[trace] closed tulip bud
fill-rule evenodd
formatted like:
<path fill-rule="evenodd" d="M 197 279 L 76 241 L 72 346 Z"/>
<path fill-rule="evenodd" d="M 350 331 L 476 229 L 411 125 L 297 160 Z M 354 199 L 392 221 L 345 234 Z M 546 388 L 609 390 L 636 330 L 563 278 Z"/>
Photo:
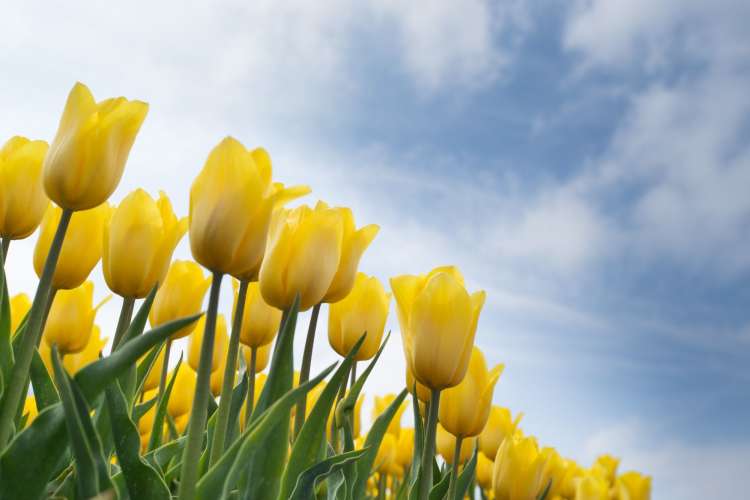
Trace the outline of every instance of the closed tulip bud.
<path fill-rule="evenodd" d="M 578 484 L 575 497 L 575 500 L 609 500 L 609 488 L 606 480 L 596 476 L 590 475 L 583 478 Z"/>
<path fill-rule="evenodd" d="M 18 293 L 10 299 L 10 306 L 11 326 L 10 328 L 11 334 L 15 334 L 22 321 L 26 316 L 31 307 L 31 301 L 26 293 Z"/>
<path fill-rule="evenodd" d="M 492 476 L 494 463 L 482 453 L 477 456 L 476 473 L 477 482 L 481 489 L 486 492 L 492 489 Z"/>
<path fill-rule="evenodd" d="M 86 347 L 94 327 L 94 321 L 97 311 L 110 297 L 106 298 L 97 305 L 93 306 L 93 297 L 94 285 L 90 280 L 79 287 L 71 290 L 59 290 L 53 300 L 45 326 L 43 336 L 49 347 L 56 345 L 61 354 L 70 354 L 80 352 Z"/>
<path fill-rule="evenodd" d="M 379 230 L 379 226 L 372 224 L 363 227 L 357 230 L 351 208 L 337 207 L 342 219 L 343 231 L 341 256 L 336 273 L 322 302 L 334 303 L 344 299 L 351 291 L 355 283 L 359 262 L 364 252 L 376 236 Z M 325 203 L 319 201 L 319 206 L 328 207 Z"/>
<path fill-rule="evenodd" d="M 170 202 L 164 192 L 160 192 L 158 201 L 154 201 L 143 189 L 137 189 L 128 195 L 114 211 L 111 218 L 104 231 L 104 243 L 102 261 L 103 274 L 110 289 L 119 295 L 131 298 L 144 298 L 152 288 L 164 280 L 174 250 L 177 244 L 187 230 L 187 218 L 178 220 L 174 213 Z"/>
<path fill-rule="evenodd" d="M 190 224 L 189 235 L 193 258 L 211 271 L 231 274 L 240 279 L 254 279 L 263 256 L 271 215 L 274 208 L 309 192 L 309 188 L 303 186 L 287 188 L 273 183 L 271 161 L 264 149 L 249 151 L 237 140 L 227 137 L 211 151 L 202 170 L 193 183 L 190 192 Z"/>
<path fill-rule="evenodd" d="M 397 445 L 397 463 L 404 468 L 409 468 L 412 463 L 414 451 L 414 428 L 404 428 L 400 430 Z"/>
<path fill-rule="evenodd" d="M 438 454 L 444 459 L 447 464 L 452 464 L 454 459 L 454 455 L 456 444 L 456 437 L 442 427 L 443 426 L 438 423 L 436 437 L 436 446 Z M 475 437 L 470 437 L 462 439 L 460 451 L 459 462 L 464 463 L 470 459 L 476 446 L 477 441 Z"/>
<path fill-rule="evenodd" d="M 509 409 L 497 406 L 492 406 L 490 410 L 487 422 L 483 430 L 479 436 L 479 446 L 481 451 L 489 458 L 494 458 L 498 449 L 505 438 L 514 435 L 523 416 L 522 412 L 518 414 L 514 420 Z"/>
<path fill-rule="evenodd" d="M 493 478 L 493 489 L 497 500 L 536 500 L 547 485 L 549 480 L 547 472 L 547 466 L 546 457 L 540 453 L 535 439 L 530 437 L 512 437 L 504 440 L 498 451 L 494 461 Z"/>
<path fill-rule="evenodd" d="M 228 339 L 226 322 L 223 314 L 218 314 L 216 318 L 215 339 L 211 368 L 212 372 L 222 367 L 228 347 L 229 339 Z M 196 372 L 199 366 L 201 346 L 205 328 L 205 316 L 202 316 L 197 322 L 197 326 L 189 339 L 188 348 L 188 363 Z"/>
<path fill-rule="evenodd" d="M 178 370 L 167 407 L 167 412 L 173 419 L 189 413 L 193 406 L 194 397 L 197 378 L 195 372 L 188 366 L 184 366 L 184 364 L 180 364 Z M 168 380 L 171 379 L 171 372 L 168 376 Z"/>
<path fill-rule="evenodd" d="M 202 308 L 203 299 L 211 283 L 211 278 L 205 276 L 200 266 L 192 261 L 175 260 L 170 266 L 163 281 L 156 293 L 152 307 L 149 313 L 149 319 L 153 328 L 175 320 L 199 313 Z M 196 322 L 180 329 L 171 336 L 173 340 L 187 336 L 195 330 Z"/>
<path fill-rule="evenodd" d="M 554 448 L 546 447 L 539 451 L 546 461 L 547 465 L 546 472 L 551 482 L 548 494 L 548 498 L 554 498 L 560 496 L 565 486 L 566 477 L 568 472 L 567 462 L 559 454 Z"/>
<path fill-rule="evenodd" d="M 374 462 L 373 463 L 373 471 L 384 473 L 388 474 L 392 467 L 392 464 L 396 461 L 397 447 L 397 437 L 387 432 L 383 437 Z"/>
<path fill-rule="evenodd" d="M 373 421 L 381 414 L 385 412 L 388 407 L 396 398 L 396 394 L 388 394 L 381 397 L 376 395 L 374 399 L 373 416 Z M 402 403 L 395 413 L 387 428 L 387 432 L 392 434 L 397 437 L 399 436 L 401 425 L 401 419 L 406 407 L 405 401 L 402 401 Z"/>
<path fill-rule="evenodd" d="M 617 469 L 619 465 L 620 459 L 608 454 L 598 456 L 592 468 L 610 485 L 614 485 L 616 474 L 617 476 Z"/>
<path fill-rule="evenodd" d="M 623 474 L 617 478 L 616 482 L 617 500 L 651 500 L 651 477 L 634 471 L 630 471 Z"/>
<path fill-rule="evenodd" d="M 323 204 L 319 204 L 313 209 L 304 205 L 292 210 L 279 210 L 275 212 L 271 224 L 265 254 L 260 271 L 260 289 L 264 299 L 267 303 L 279 309 L 286 310 L 291 306 L 297 293 L 300 293 L 300 310 L 306 310 L 322 301 L 337 271 L 342 252 L 343 223 L 339 210 L 328 208 Z"/>
<path fill-rule="evenodd" d="M 22 239 L 27 237 L 37 228 L 41 221 L 49 202 L 43 188 L 41 178 L 43 161 L 48 147 L 47 143 L 43 141 L 31 141 L 23 137 L 15 136 L 6 142 L 0 149 L 0 236 L 9 239 Z"/>
<path fill-rule="evenodd" d="M 256 354 L 255 373 L 257 374 L 264 370 L 268 366 L 273 345 L 274 344 L 267 344 L 257 348 Z M 251 349 L 245 346 L 241 346 L 246 365 L 249 369 L 251 362 Z"/>
<path fill-rule="evenodd" d="M 458 385 L 444 390 L 441 394 L 441 403 L 439 407 L 439 419 L 442 426 L 457 437 L 478 436 L 484 428 L 488 418 L 495 385 L 505 365 L 499 364 L 488 372 L 484 356 L 478 348 L 474 346 L 466 375 Z"/>
<path fill-rule="evenodd" d="M 63 208 L 74 210 L 85 210 L 98 206 L 107 200 L 119 183 L 131 148 L 148 110 L 148 105 L 140 101 L 129 101 L 123 97 L 107 99 L 98 103 L 85 85 L 77 82 L 70 93 L 54 140 L 50 146 L 44 164 L 44 187 L 49 197 Z"/>
<path fill-rule="evenodd" d="M 28 426 L 35 419 L 38 414 L 36 403 L 35 395 L 28 395 L 25 400 L 22 415 L 26 417 L 26 421 L 25 425 Z"/>
<path fill-rule="evenodd" d="M 104 227 L 109 220 L 112 210 L 109 204 L 105 203 L 92 209 L 74 213 L 68 226 L 52 281 L 52 287 L 58 289 L 72 289 L 81 285 L 87 278 L 92 270 L 99 261 L 102 255 Z M 50 205 L 42 221 L 39 236 L 34 250 L 33 263 L 37 276 L 41 276 L 54 235 L 61 217 L 61 211 L 59 207 Z"/>
<path fill-rule="evenodd" d="M 282 316 L 282 311 L 267 304 L 264 300 L 260 292 L 260 288 L 258 282 L 250 282 L 248 286 L 246 298 L 244 306 L 240 337 L 240 342 L 246 346 L 251 347 L 258 347 L 271 344 L 279 329 Z M 233 312 L 233 318 L 237 307 L 237 286 L 236 281 L 232 281 L 235 289 Z"/>
<path fill-rule="evenodd" d="M 486 293 L 482 291 L 469 295 L 464 286 L 463 278 L 455 267 L 438 267 L 425 276 L 402 275 L 391 279 L 391 285 L 396 301 L 402 337 L 407 364 L 418 381 L 433 390 L 440 390 L 458 385 L 465 375 L 471 354 L 480 311 L 484 303 Z"/>
<path fill-rule="evenodd" d="M 416 380 L 411 370 L 407 365 L 405 372 L 406 374 L 406 386 L 409 391 L 413 393 L 416 389 L 416 395 L 421 403 L 426 403 L 430 401 L 431 397 L 431 393 L 430 389 L 422 384 Z"/>
<path fill-rule="evenodd" d="M 159 387 L 161 374 L 162 373 L 166 350 L 162 348 L 154 361 L 150 370 L 144 382 L 144 386 L 143 387 L 144 391 L 150 391 Z"/>
<path fill-rule="evenodd" d="M 376 354 L 380 345 L 388 313 L 390 300 L 390 294 L 386 293 L 382 285 L 377 278 L 368 276 L 363 273 L 358 273 L 355 284 L 350 294 L 340 301 L 329 305 L 328 337 L 331 346 L 340 356 L 346 356 L 362 335 L 368 333 L 354 359 L 359 361 L 368 360 Z"/>
<path fill-rule="evenodd" d="M 66 356 L 63 360 L 63 365 L 68 373 L 72 375 L 76 374 L 79 370 L 91 363 L 98 360 L 101 352 L 108 342 L 108 337 L 101 338 L 100 328 L 94 325 L 88 342 L 83 350 L 77 353 Z"/>

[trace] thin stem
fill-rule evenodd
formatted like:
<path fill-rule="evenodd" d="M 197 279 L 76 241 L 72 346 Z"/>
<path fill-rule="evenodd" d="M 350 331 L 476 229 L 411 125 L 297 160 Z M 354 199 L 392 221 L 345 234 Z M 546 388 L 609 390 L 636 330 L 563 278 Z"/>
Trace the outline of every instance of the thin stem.
<path fill-rule="evenodd" d="M 331 430 L 330 428 L 332 445 L 335 450 L 339 451 L 339 434 L 337 430 L 336 419 L 336 411 L 340 402 L 346 394 L 347 388 L 347 382 L 349 378 L 347 375 L 344 379 L 339 391 L 337 395 L 336 401 L 333 408 L 334 414 L 331 424 Z"/>
<path fill-rule="evenodd" d="M 387 480 L 386 474 L 382 473 L 379 473 L 378 497 L 378 500 L 384 500 L 386 497 L 386 491 L 385 493 Z"/>
<path fill-rule="evenodd" d="M 200 456 L 207 416 L 208 399 L 210 395 L 210 374 L 214 347 L 216 320 L 220 291 L 221 281 L 223 277 L 222 273 L 214 272 L 211 287 L 203 337 L 202 342 L 195 390 L 194 403 L 189 422 L 186 447 L 184 451 L 180 477 L 179 500 L 193 500 L 196 495 L 196 486 L 198 478 L 198 463 Z"/>
<path fill-rule="evenodd" d="M 166 380 L 168 372 L 169 358 L 172 345 L 172 340 L 170 337 L 166 342 L 164 354 L 164 358 L 161 371 L 159 385 L 159 392 L 160 398 L 163 397 L 165 389 L 166 384 Z"/>
<path fill-rule="evenodd" d="M 257 354 L 258 347 L 251 347 L 251 355 L 250 364 L 248 368 L 249 374 L 249 381 L 246 405 L 245 426 L 249 423 L 254 407 L 255 389 Z"/>
<path fill-rule="evenodd" d="M 313 350 L 316 328 L 318 318 L 321 305 L 320 303 L 314 306 L 312 310 L 308 331 L 306 339 L 300 372 L 299 383 L 300 385 L 308 381 L 309 377 L 311 361 Z M 294 434 L 295 438 L 299 433 L 304 422 L 306 411 L 306 397 L 302 397 L 296 408 L 295 419 L 295 430 Z"/>
<path fill-rule="evenodd" d="M 31 362 L 34 350 L 38 344 L 45 310 L 49 299 L 52 280 L 66 232 L 73 212 L 68 209 L 63 209 L 59 223 L 49 251 L 28 318 L 28 322 L 17 350 L 15 363 L 11 371 L 0 411 L 0 449 L 8 442 L 12 429 L 12 422 L 17 408 L 23 396 L 23 391 Z"/>
<path fill-rule="evenodd" d="M 4 264 L 7 258 L 9 247 L 11 242 L 10 238 L 2 238 L 2 263 Z"/>
<path fill-rule="evenodd" d="M 217 461 L 221 456 L 224 450 L 225 440 L 229 422 L 229 415 L 237 365 L 239 346 L 239 341 L 248 287 L 248 281 L 242 280 L 240 284 L 227 354 L 217 417 L 209 460 L 209 466 Z"/>
<path fill-rule="evenodd" d="M 130 324 L 134 308 L 135 298 L 123 297 L 122 305 L 119 316 L 112 347 L 112 353 L 119 347 L 123 337 Z"/>
<path fill-rule="evenodd" d="M 355 359 L 352 363 L 352 365 L 350 375 L 350 382 L 349 387 L 353 387 L 356 381 L 357 375 L 357 362 Z"/>
<path fill-rule="evenodd" d="M 449 486 L 448 495 L 447 499 L 451 500 L 455 498 L 458 476 L 458 468 L 460 464 L 461 445 L 463 438 L 462 436 L 455 436 L 455 442 L 454 453 Z"/>
<path fill-rule="evenodd" d="M 421 476 L 419 492 L 419 496 L 420 500 L 426 500 L 429 496 L 429 492 L 432 486 L 432 477 L 435 448 L 436 431 L 438 418 L 440 391 L 433 389 L 431 396 L 428 413 L 426 429 L 426 434 L 421 463 Z"/>

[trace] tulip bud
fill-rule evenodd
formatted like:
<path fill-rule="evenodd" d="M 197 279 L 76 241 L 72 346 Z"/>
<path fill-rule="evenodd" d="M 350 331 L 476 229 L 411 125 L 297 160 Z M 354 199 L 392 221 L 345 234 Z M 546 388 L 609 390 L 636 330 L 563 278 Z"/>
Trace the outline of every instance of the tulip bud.
<path fill-rule="evenodd" d="M 447 464 L 453 464 L 456 442 L 456 437 L 442 427 L 443 426 L 438 423 L 436 435 L 436 446 L 438 454 L 444 459 Z M 477 441 L 475 437 L 467 437 L 462 439 L 460 451 L 459 462 L 464 463 L 470 459 L 476 446 Z"/>
<path fill-rule="evenodd" d="M 381 341 L 388 313 L 390 300 L 390 294 L 386 293 L 382 285 L 377 278 L 368 276 L 363 273 L 358 273 L 356 281 L 351 293 L 342 300 L 329 305 L 328 337 L 330 345 L 340 356 L 346 356 L 362 335 L 366 332 L 367 336 L 354 358 L 358 361 L 368 360 L 376 354 Z"/>
<path fill-rule="evenodd" d="M 211 283 L 211 277 L 205 277 L 200 266 L 192 261 L 175 260 L 170 266 L 163 281 L 156 293 L 152 307 L 149 313 L 149 320 L 153 328 L 171 321 L 200 313 L 204 296 Z M 180 329 L 171 336 L 172 340 L 187 336 L 195 330 L 196 322 Z"/>
<path fill-rule="evenodd" d="M 608 454 L 605 454 L 598 457 L 594 463 L 593 467 L 602 478 L 610 485 L 614 484 L 617 473 L 617 469 L 619 465 L 620 459 Z"/>
<path fill-rule="evenodd" d="M 322 302 L 333 303 L 343 300 L 350 292 L 355 283 L 358 265 L 362 255 L 378 233 L 380 227 L 373 224 L 365 226 L 357 230 L 355 224 L 353 213 L 349 208 L 339 207 L 335 208 L 341 215 L 343 226 L 341 255 L 337 271 Z M 327 208 L 325 202 L 318 202 L 319 206 Z"/>
<path fill-rule="evenodd" d="M 43 188 L 41 179 L 42 165 L 48 146 L 45 141 L 31 141 L 23 137 L 15 136 L 6 142 L 0 149 L 0 236 L 9 239 L 22 239 L 28 237 L 37 228 L 41 221 L 49 202 Z"/>
<path fill-rule="evenodd" d="M 197 378 L 195 372 L 187 366 L 180 364 L 178 370 L 167 407 L 167 413 L 175 419 L 190 412 L 193 406 L 193 403 Z M 171 372 L 168 376 L 169 381 L 171 378 Z"/>
<path fill-rule="evenodd" d="M 26 293 L 18 293 L 10 299 L 10 306 L 11 326 L 10 328 L 11 334 L 15 334 L 22 321 L 26 316 L 31 307 L 31 301 Z"/>
<path fill-rule="evenodd" d="M 61 290 L 57 292 L 52 303 L 43 333 L 44 338 L 49 347 L 56 345 L 61 354 L 68 354 L 80 352 L 86 347 L 94 327 L 94 319 L 98 310 L 111 296 L 107 297 L 97 305 L 93 306 L 93 297 L 94 285 L 90 280 L 79 287 L 71 290 Z"/>
<path fill-rule="evenodd" d="M 158 201 L 154 201 L 143 189 L 137 189 L 127 196 L 114 211 L 110 220 L 105 226 L 102 265 L 104 277 L 110 289 L 119 295 L 131 298 L 144 298 L 153 287 L 164 280 L 174 250 L 177 244 L 187 230 L 187 218 L 177 219 L 172 209 L 171 203 L 164 192 L 160 192 Z"/>
<path fill-rule="evenodd" d="M 492 460 L 486 457 L 483 453 L 479 453 L 477 458 L 476 473 L 477 483 L 484 492 L 489 492 L 492 488 L 492 471 L 494 464 Z"/>
<path fill-rule="evenodd" d="M 433 390 L 440 390 L 457 385 L 463 379 L 469 363 L 479 316 L 485 297 L 483 290 L 469 295 L 465 288 L 462 276 L 455 267 L 438 267 L 425 276 L 402 275 L 391 279 L 391 285 L 396 301 L 407 365 L 418 381 Z"/>
<path fill-rule="evenodd" d="M 273 344 L 268 344 L 256 348 L 256 356 L 255 373 L 257 374 L 264 370 L 268 365 Z M 251 348 L 242 345 L 242 351 L 248 370 L 251 363 Z"/>
<path fill-rule="evenodd" d="M 72 289 L 81 285 L 87 278 L 92 270 L 98 262 L 102 255 L 104 227 L 111 215 L 111 207 L 106 203 L 91 209 L 74 213 L 68 226 L 52 281 L 52 289 Z M 50 205 L 42 221 L 39 236 L 34 250 L 33 263 L 37 276 L 41 276 L 53 238 L 61 217 L 61 211 L 59 207 Z"/>
<path fill-rule="evenodd" d="M 512 419 L 510 409 L 492 405 L 487 422 L 483 430 L 479 436 L 479 445 L 480 449 L 487 457 L 494 458 L 498 449 L 505 438 L 514 435 L 523 416 L 522 413 L 517 414 L 516 418 Z"/>
<path fill-rule="evenodd" d="M 578 484 L 575 500 L 609 500 L 609 490 L 607 482 L 603 479 L 592 475 L 583 478 Z"/>
<path fill-rule="evenodd" d="M 392 466 L 396 459 L 396 436 L 389 433 L 386 433 L 383 437 L 380 446 L 377 451 L 376 457 L 373 463 L 373 471 L 375 471 L 386 474 L 391 470 Z"/>
<path fill-rule="evenodd" d="M 63 361 L 63 365 L 66 370 L 71 376 L 75 374 L 81 369 L 89 364 L 98 360 L 101 352 L 108 342 L 108 337 L 101 338 L 100 333 L 100 328 L 94 324 L 91 335 L 85 348 L 81 351 L 64 357 Z"/>
<path fill-rule="evenodd" d="M 275 207 L 308 193 L 310 189 L 304 186 L 288 188 L 272 183 L 272 167 L 267 153 L 260 148 L 250 152 L 237 140 L 227 137 L 211 151 L 202 170 L 192 184 L 190 195 L 190 242 L 193 256 L 200 264 L 214 272 L 228 273 L 240 279 L 254 279 L 262 260 L 272 211 Z"/>
<path fill-rule="evenodd" d="M 519 500 L 536 499 L 547 486 L 549 479 L 546 458 L 540 453 L 535 439 L 530 437 L 509 437 L 504 440 L 500 447 L 494 460 L 493 479 L 493 487 L 496 500 Z"/>
<path fill-rule="evenodd" d="M 267 304 L 263 299 L 258 282 L 250 282 L 248 286 L 244 307 L 240 335 L 240 342 L 249 347 L 259 347 L 271 344 L 279 329 L 282 316 L 282 311 Z M 233 280 L 233 285 L 235 289 L 233 312 L 233 317 L 237 308 L 237 283 Z"/>
<path fill-rule="evenodd" d="M 210 382 L 209 386 L 211 392 L 214 397 L 218 397 L 221 393 L 225 370 L 226 365 L 226 361 L 222 359 L 222 362 L 220 366 L 210 374 Z M 235 373 L 235 379 L 237 378 Z"/>
<path fill-rule="evenodd" d="M 620 500 L 651 500 L 651 477 L 634 471 L 630 471 L 623 474 L 617 478 L 616 483 L 617 498 Z"/>
<path fill-rule="evenodd" d="M 228 348 L 229 339 L 228 339 L 226 322 L 223 314 L 218 314 L 216 318 L 215 338 L 213 352 L 211 368 L 212 372 L 222 367 Z M 203 315 L 197 322 L 197 326 L 189 339 L 188 346 L 188 364 L 197 372 L 199 366 L 200 354 L 206 321 Z"/>
<path fill-rule="evenodd" d="M 300 293 L 300 310 L 306 310 L 322 301 L 337 271 L 342 252 L 343 222 L 338 210 L 329 208 L 319 203 L 314 210 L 304 205 L 292 210 L 277 209 L 272 220 L 264 258 L 260 270 L 260 289 L 265 301 L 278 309 L 285 310 L 291 306 L 297 293 Z"/>
<path fill-rule="evenodd" d="M 414 451 L 414 428 L 404 428 L 400 430 L 397 445 L 397 453 L 396 460 L 399 465 L 404 468 L 409 468 L 412 463 Z"/>
<path fill-rule="evenodd" d="M 396 394 L 388 394 L 381 397 L 376 395 L 374 399 L 373 416 L 373 421 L 381 414 L 390 406 L 396 398 Z M 395 413 L 387 428 L 387 432 L 393 435 L 398 438 L 401 428 L 401 419 L 406 407 L 405 401 L 402 401 L 402 403 Z"/>
<path fill-rule="evenodd" d="M 107 99 L 98 103 L 85 85 L 77 82 L 70 93 L 54 140 L 50 146 L 44 162 L 43 179 L 47 195 L 61 207 L 77 211 L 93 208 L 105 202 L 115 189 L 120 181 L 128 155 L 148 110 L 148 105 L 140 101 L 129 101 L 122 97 Z"/>

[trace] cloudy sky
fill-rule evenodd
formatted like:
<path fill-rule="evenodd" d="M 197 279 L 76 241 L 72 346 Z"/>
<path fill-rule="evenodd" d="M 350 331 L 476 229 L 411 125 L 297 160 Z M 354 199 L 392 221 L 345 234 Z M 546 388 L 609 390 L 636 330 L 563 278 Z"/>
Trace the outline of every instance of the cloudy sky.
<path fill-rule="evenodd" d="M 2 70 L 0 141 L 16 134 L 51 140 L 67 93 L 77 79 L 87 84 L 98 98 L 119 95 L 146 100 L 152 105 L 113 202 L 140 185 L 153 193 L 165 188 L 182 214 L 187 212 L 189 186 L 212 146 L 231 133 L 248 146 L 264 145 L 273 156 L 275 177 L 287 183 L 309 183 L 315 199 L 353 207 L 359 223 L 380 223 L 381 232 L 362 262 L 362 270 L 384 279 L 401 273 L 423 273 L 437 265 L 453 262 L 464 271 L 470 288 L 489 292 L 476 339 L 490 359 L 507 363 L 495 395 L 496 402 L 524 412 L 523 428 L 564 454 L 586 462 L 605 450 L 623 457 L 623 467 L 654 474 L 654 499 L 737 498 L 750 463 L 750 307 L 750 65 L 749 2 L 738 0 L 443 1 L 347 0 L 283 2 L 262 0 L 209 6 L 198 2 L 45 2 L 5 2 L 0 11 L 0 66 Z M 11 292 L 33 291 L 32 239 L 12 244 L 8 266 Z M 369 391 L 397 391 L 402 384 L 403 361 L 395 338 Z M 320 368 L 334 358 L 327 346 L 323 320 L 314 362 Z M 112 325 L 120 304 L 112 300 L 100 315 L 101 324 Z M 96 269 L 97 296 L 107 293 Z M 188 257 L 186 240 L 176 254 Z M 395 314 L 389 325 L 399 335 Z"/>

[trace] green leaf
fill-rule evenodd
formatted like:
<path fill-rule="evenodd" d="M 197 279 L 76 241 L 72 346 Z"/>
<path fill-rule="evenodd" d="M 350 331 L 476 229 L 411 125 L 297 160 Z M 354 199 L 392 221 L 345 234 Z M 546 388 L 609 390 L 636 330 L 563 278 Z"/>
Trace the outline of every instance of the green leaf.
<path fill-rule="evenodd" d="M 416 386 L 411 390 L 412 408 L 414 419 L 414 452 L 408 478 L 405 479 L 404 484 L 408 484 L 410 490 L 414 489 L 416 492 L 416 486 L 419 480 L 419 473 L 421 465 L 421 459 L 425 438 L 424 421 L 420 415 L 419 400 L 416 394 Z"/>
<path fill-rule="evenodd" d="M 476 445 L 471 458 L 464 467 L 457 480 L 456 490 L 454 500 L 462 500 L 470 487 L 475 476 L 478 449 L 477 449 Z"/>
<path fill-rule="evenodd" d="M 133 422 L 137 425 L 140 420 L 158 401 L 158 395 L 146 401 L 135 406 L 132 413 L 132 418 Z"/>
<path fill-rule="evenodd" d="M 123 336 L 116 349 L 118 350 L 128 343 L 128 342 L 142 334 L 144 330 L 150 309 L 151 309 L 158 285 L 154 286 L 146 297 L 133 318 Z M 129 366 L 125 372 L 120 378 L 121 387 L 130 405 L 133 403 L 136 395 L 137 377 L 135 362 Z"/>
<path fill-rule="evenodd" d="M 130 418 L 127 401 L 118 383 L 112 383 L 106 389 L 106 397 L 117 456 L 130 499 L 138 499 L 142 498 L 170 500 L 170 493 L 166 484 L 156 469 L 139 455 L 140 439 L 136 425 Z"/>
<path fill-rule="evenodd" d="M 151 434 L 148 445 L 148 451 L 153 451 L 161 445 L 161 440 L 165 416 L 170 396 L 179 370 L 182 362 L 182 355 L 181 355 L 177 365 L 173 372 L 168 384 L 165 389 L 163 394 L 160 398 L 156 411 Z"/>
<path fill-rule="evenodd" d="M 229 414 L 229 422 L 226 440 L 226 444 L 225 448 L 234 441 L 240 430 L 239 419 L 242 407 L 246 397 L 249 383 L 249 377 L 246 370 L 243 374 L 241 382 L 233 389 L 230 409 Z"/>
<path fill-rule="evenodd" d="M 313 465 L 302 472 L 289 498 L 291 500 L 306 500 L 315 498 L 315 485 L 317 481 L 341 470 L 345 465 L 359 460 L 370 450 L 366 449 L 352 451 L 333 456 L 319 462 Z M 280 500 L 286 497 L 279 496 Z"/>
<path fill-rule="evenodd" d="M 445 474 L 431 489 L 429 493 L 429 500 L 443 500 L 447 495 L 450 483 L 450 474 Z"/>
<path fill-rule="evenodd" d="M 33 391 L 38 411 L 60 401 L 59 396 L 52 380 L 37 349 L 33 354 L 30 370 L 30 377 L 33 388 Z"/>
<path fill-rule="evenodd" d="M 157 449 L 148 453 L 143 457 L 153 466 L 163 472 L 171 460 L 176 457 L 179 457 L 185 445 L 186 437 L 183 436 L 171 441 Z"/>
<path fill-rule="evenodd" d="M 147 378 L 161 350 L 164 346 L 164 342 L 154 347 L 149 352 L 137 366 L 136 385 L 135 394 L 140 394 Z"/>

